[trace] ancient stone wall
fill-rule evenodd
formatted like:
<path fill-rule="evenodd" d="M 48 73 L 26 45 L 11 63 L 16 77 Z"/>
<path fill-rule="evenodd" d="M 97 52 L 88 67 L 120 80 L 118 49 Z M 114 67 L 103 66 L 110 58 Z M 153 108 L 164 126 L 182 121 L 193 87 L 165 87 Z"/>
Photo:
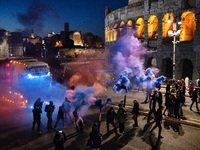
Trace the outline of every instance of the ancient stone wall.
<path fill-rule="evenodd" d="M 200 77 L 200 42 L 200 0 L 142 0 L 130 0 L 127 6 L 120 8 L 116 10 L 112 11 L 106 15 L 105 20 L 105 47 L 108 51 L 109 47 L 116 41 L 112 38 L 108 39 L 109 36 L 107 34 L 114 31 L 113 27 L 116 26 L 118 27 L 114 29 L 117 31 L 117 36 L 120 37 L 120 31 L 125 27 L 120 27 L 120 23 L 124 22 L 125 25 L 130 20 L 135 24 L 138 18 L 142 18 L 144 21 L 144 38 L 143 40 L 147 42 L 148 50 L 154 51 L 150 54 L 146 55 L 146 64 L 149 68 L 148 59 L 156 58 L 155 59 L 157 62 L 157 67 L 161 70 L 160 74 L 165 74 L 172 68 L 168 68 L 169 65 L 166 63 L 172 63 L 173 59 L 173 44 L 172 42 L 173 38 L 168 38 L 164 39 L 162 36 L 163 30 L 163 19 L 166 14 L 173 14 L 174 18 L 174 22 L 178 22 L 183 14 L 185 12 L 189 11 L 195 15 L 196 22 L 196 29 L 194 33 L 194 40 L 183 41 L 175 45 L 176 55 L 175 63 L 176 69 L 175 73 L 176 75 L 176 80 L 186 76 L 193 76 L 189 78 L 196 79 Z M 148 35 L 148 31 L 149 25 L 148 24 L 149 20 L 152 15 L 155 15 L 158 21 L 157 24 L 158 30 L 155 35 L 155 38 L 149 39 Z M 189 72 L 191 73 L 186 73 L 188 68 L 193 70 Z M 177 36 L 176 41 L 180 40 Z M 178 30 L 179 28 L 178 24 L 177 26 Z M 112 29 L 110 32 L 110 27 Z M 135 27 L 132 28 L 135 29 Z"/>

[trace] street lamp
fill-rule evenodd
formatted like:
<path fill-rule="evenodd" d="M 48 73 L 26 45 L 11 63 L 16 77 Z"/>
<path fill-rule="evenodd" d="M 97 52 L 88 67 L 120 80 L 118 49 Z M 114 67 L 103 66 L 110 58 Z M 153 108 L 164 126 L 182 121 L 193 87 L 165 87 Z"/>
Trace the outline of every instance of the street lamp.
<path fill-rule="evenodd" d="M 178 37 L 180 35 L 181 31 L 182 30 L 177 30 L 177 23 L 173 22 L 173 30 L 169 30 L 168 33 L 169 36 L 173 36 L 173 42 L 172 40 L 173 46 L 173 78 L 172 91 L 174 94 L 175 90 L 175 80 L 176 82 L 175 73 L 175 48 L 176 44 L 180 42 L 181 41 L 176 41 L 176 37 Z M 170 15 L 168 20 L 167 23 L 171 23 L 171 22 Z M 179 25 L 183 23 L 179 21 L 178 23 Z"/>

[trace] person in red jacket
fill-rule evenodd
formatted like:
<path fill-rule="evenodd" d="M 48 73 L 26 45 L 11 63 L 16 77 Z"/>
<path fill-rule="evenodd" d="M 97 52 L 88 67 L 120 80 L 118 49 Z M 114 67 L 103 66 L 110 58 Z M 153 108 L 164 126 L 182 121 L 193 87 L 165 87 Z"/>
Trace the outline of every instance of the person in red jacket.
<path fill-rule="evenodd" d="M 191 98 L 194 90 L 194 86 L 192 82 L 190 82 L 189 89 L 189 95 Z"/>

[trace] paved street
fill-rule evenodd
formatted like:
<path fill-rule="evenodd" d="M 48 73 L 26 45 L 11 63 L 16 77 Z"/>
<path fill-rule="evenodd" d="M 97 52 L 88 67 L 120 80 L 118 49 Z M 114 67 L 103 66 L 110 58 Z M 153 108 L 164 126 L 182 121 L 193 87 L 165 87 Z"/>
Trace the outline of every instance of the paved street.
<path fill-rule="evenodd" d="M 135 130 L 132 126 L 133 124 L 132 115 L 128 112 L 128 116 L 125 126 L 125 134 L 119 137 L 115 137 L 114 133 L 107 137 L 106 132 L 105 113 L 108 108 L 105 108 L 102 113 L 102 119 L 101 132 L 103 136 L 103 140 L 102 144 L 101 149 L 108 149 L 115 150 L 119 149 L 126 150 L 145 150 L 156 149 L 167 150 L 171 149 L 182 150 L 196 150 L 200 149 L 199 136 L 200 132 L 200 128 L 186 125 L 171 121 L 163 120 L 162 128 L 162 136 L 165 138 L 157 139 L 158 129 L 155 129 L 152 136 L 148 133 L 153 124 L 147 124 L 147 120 L 145 115 L 140 115 L 138 120 L 139 124 L 139 128 Z M 1 150 L 13 149 L 18 150 L 25 150 L 32 149 L 37 150 L 46 149 L 53 150 L 54 148 L 53 139 L 55 135 L 55 131 L 48 132 L 46 128 L 46 115 L 43 111 L 42 118 L 42 134 L 37 134 L 37 132 L 31 130 L 32 122 L 32 114 L 31 109 L 16 109 L 11 105 L 1 101 L 0 110 L 0 114 L 1 118 L 0 123 L 0 144 Z M 67 127 L 63 128 L 61 126 L 61 121 L 58 126 L 58 130 L 63 130 L 67 136 L 67 140 L 64 145 L 66 149 L 79 150 L 84 150 L 88 149 L 86 145 L 89 135 L 91 128 L 92 123 L 97 121 L 99 112 L 95 106 L 91 106 L 83 118 L 86 124 L 85 128 L 84 133 L 77 134 L 75 128 L 72 123 L 68 123 Z M 141 104 L 144 100 L 145 96 L 145 93 L 141 92 L 132 91 L 132 93 L 127 94 L 127 110 L 132 107 L 132 102 L 135 98 L 139 100 L 141 111 L 148 112 L 148 104 Z M 189 106 L 191 102 L 189 98 L 187 98 L 186 103 L 186 107 L 182 108 L 184 109 L 185 118 L 189 119 L 190 118 L 198 120 L 200 116 L 196 113 L 189 110 Z M 118 104 L 120 100 L 123 100 L 123 95 L 119 96 L 114 96 L 113 92 L 110 90 L 104 93 L 101 97 L 105 99 L 108 96 L 112 96 L 114 104 Z M 55 122 L 57 112 L 54 112 L 53 125 Z M 192 109 L 195 110 L 195 107 Z"/>

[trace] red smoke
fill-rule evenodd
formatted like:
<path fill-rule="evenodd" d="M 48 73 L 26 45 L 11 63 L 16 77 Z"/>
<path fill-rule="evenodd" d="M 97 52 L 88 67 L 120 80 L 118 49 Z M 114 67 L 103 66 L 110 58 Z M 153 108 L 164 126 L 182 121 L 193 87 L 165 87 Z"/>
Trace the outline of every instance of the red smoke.
<path fill-rule="evenodd" d="M 104 70 L 107 68 L 106 59 L 106 55 L 104 54 L 84 54 L 80 55 L 75 63 L 69 63 L 67 73 L 68 71 L 73 72 L 73 74 L 70 79 L 69 82 L 69 86 L 75 86 L 83 85 L 87 87 L 89 86 L 93 86 L 98 88 L 99 92 L 103 90 L 105 90 L 106 82 L 110 77 L 109 74 L 103 71 Z"/>

